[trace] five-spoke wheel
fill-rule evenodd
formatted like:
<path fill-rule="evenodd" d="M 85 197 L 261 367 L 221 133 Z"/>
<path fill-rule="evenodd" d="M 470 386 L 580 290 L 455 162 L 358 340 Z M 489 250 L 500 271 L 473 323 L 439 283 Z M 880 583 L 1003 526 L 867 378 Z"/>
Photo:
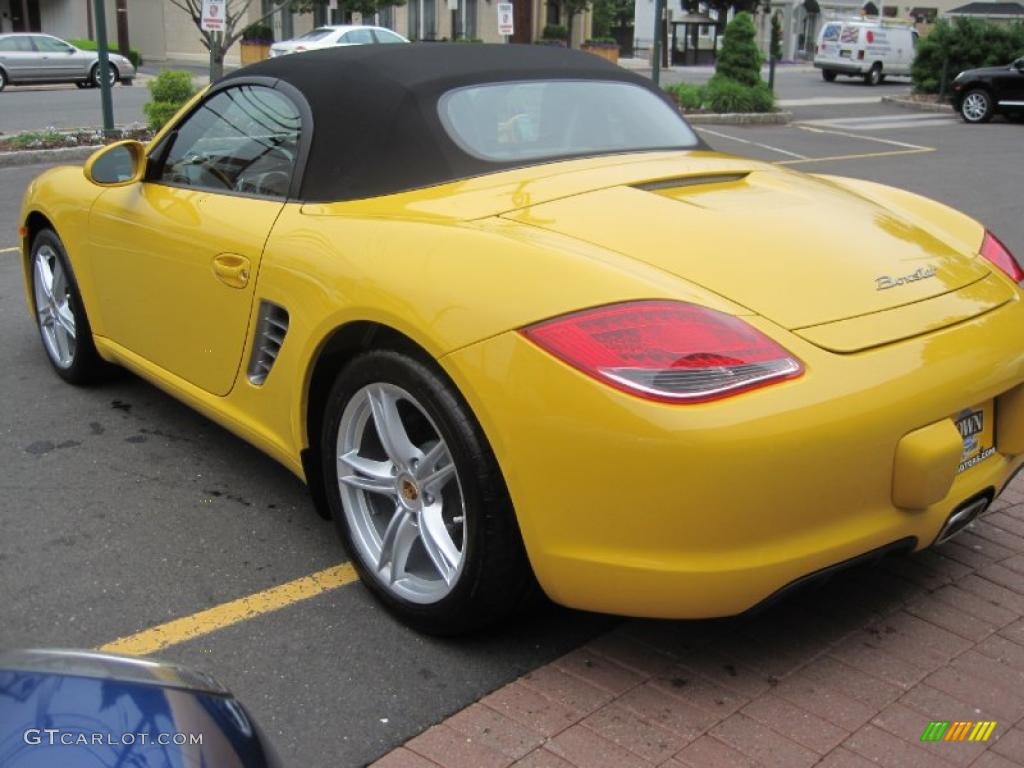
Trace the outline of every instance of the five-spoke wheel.
<path fill-rule="evenodd" d="M 100 377 L 105 365 L 95 349 L 87 316 L 62 243 L 52 230 L 44 229 L 34 237 L 31 252 L 31 277 L 34 308 L 44 348 L 54 368 L 61 377 L 73 384 L 89 383 Z"/>
<path fill-rule="evenodd" d="M 326 495 L 342 539 L 365 584 L 402 620 L 423 631 L 444 635 L 463 632 L 497 620 L 521 603 L 535 588 L 511 502 L 498 464 L 472 412 L 449 378 L 425 353 L 383 348 L 359 354 L 340 370 L 325 406 L 321 457 Z"/>

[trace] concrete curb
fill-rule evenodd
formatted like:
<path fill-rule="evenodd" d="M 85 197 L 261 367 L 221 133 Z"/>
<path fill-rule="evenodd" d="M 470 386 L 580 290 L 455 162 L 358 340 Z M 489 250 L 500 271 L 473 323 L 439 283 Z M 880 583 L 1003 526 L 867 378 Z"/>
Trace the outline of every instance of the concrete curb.
<path fill-rule="evenodd" d="M 782 125 L 790 123 L 792 119 L 792 113 L 787 111 L 780 111 L 769 113 L 705 113 L 683 114 L 687 121 L 695 125 Z"/>
<path fill-rule="evenodd" d="M 91 145 L 48 149 L 39 149 L 9 152 L 0 152 L 0 168 L 58 162 L 81 163 L 103 145 Z"/>
<path fill-rule="evenodd" d="M 881 101 L 908 109 L 918 111 L 940 113 L 954 113 L 952 105 L 948 104 L 925 102 L 921 102 L 899 97 L 889 96 L 883 96 Z"/>

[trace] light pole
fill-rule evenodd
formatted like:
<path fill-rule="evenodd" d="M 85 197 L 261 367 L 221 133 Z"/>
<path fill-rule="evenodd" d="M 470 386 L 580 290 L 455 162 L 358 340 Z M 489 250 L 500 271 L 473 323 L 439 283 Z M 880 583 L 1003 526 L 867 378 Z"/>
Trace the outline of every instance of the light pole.
<path fill-rule="evenodd" d="M 655 0 L 654 17 L 655 15 L 654 30 L 653 59 L 652 64 L 652 79 L 655 85 L 660 85 L 661 60 L 662 54 L 661 50 L 662 32 L 662 17 L 664 14 L 665 0 Z"/>
<path fill-rule="evenodd" d="M 109 136 L 113 133 L 114 127 L 109 64 L 105 6 L 104 0 L 94 0 L 94 10 L 97 48 L 98 52 L 98 68 L 104 136 Z"/>

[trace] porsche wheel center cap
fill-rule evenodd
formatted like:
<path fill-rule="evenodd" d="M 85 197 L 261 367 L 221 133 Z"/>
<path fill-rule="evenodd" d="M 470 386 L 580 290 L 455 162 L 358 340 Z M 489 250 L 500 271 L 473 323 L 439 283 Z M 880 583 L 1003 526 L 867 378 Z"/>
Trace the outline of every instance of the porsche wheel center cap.
<path fill-rule="evenodd" d="M 407 508 L 414 509 L 419 507 L 421 499 L 421 493 L 417 485 L 413 479 L 407 476 L 398 479 L 398 489 L 400 500 Z"/>

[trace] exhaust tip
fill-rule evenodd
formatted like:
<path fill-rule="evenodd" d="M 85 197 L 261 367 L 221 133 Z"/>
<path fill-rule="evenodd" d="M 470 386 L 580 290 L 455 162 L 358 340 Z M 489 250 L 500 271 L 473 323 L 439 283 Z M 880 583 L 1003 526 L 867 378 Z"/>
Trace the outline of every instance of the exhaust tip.
<path fill-rule="evenodd" d="M 934 544 L 942 544 L 951 539 L 961 532 L 972 522 L 985 512 L 991 501 L 991 497 L 987 494 L 967 501 L 960 505 L 952 512 L 936 539 Z"/>

